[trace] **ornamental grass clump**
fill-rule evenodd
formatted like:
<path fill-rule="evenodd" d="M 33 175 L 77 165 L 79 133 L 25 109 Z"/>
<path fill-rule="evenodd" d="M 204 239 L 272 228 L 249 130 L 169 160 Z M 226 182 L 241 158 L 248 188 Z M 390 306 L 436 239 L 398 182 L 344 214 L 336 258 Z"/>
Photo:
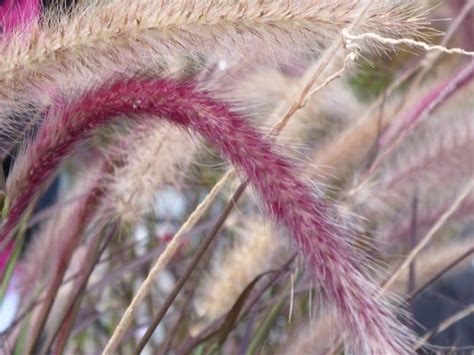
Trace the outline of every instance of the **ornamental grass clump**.
<path fill-rule="evenodd" d="M 344 351 L 354 354 L 409 354 L 420 344 L 410 326 L 409 310 L 388 290 L 399 272 L 378 234 L 388 231 L 395 216 L 379 213 L 363 196 L 376 196 L 378 186 L 391 186 L 387 179 L 427 173 L 429 156 L 420 158 L 416 169 L 384 162 L 394 152 L 401 155 L 412 138 L 437 129 L 424 123 L 449 101 L 471 88 L 472 63 L 449 63 L 451 73 L 417 102 L 397 106 L 402 100 L 379 101 L 367 116 L 373 120 L 345 117 L 364 115 L 364 103 L 356 100 L 353 87 L 343 80 L 346 72 L 357 73 L 359 60 L 391 54 L 394 68 L 398 65 L 394 44 L 471 57 L 471 52 L 419 42 L 437 32 L 427 28 L 426 12 L 411 2 L 380 0 L 357 2 L 343 0 L 253 1 L 166 1 L 136 0 L 53 2 L 47 12 L 37 1 L 5 1 L 0 7 L 0 58 L 0 132 L 5 181 L 0 187 L 3 197 L 0 229 L 1 303 L 13 278 L 23 303 L 1 340 L 3 348 L 30 354 L 93 352 L 113 354 L 120 350 L 136 354 L 148 349 L 162 353 L 214 352 L 247 353 L 288 348 L 272 335 L 292 334 L 293 321 L 301 324 L 316 310 L 340 328 L 325 351 Z M 352 174 L 348 176 L 340 137 L 359 142 L 367 137 L 352 124 L 378 128 L 369 149 L 352 150 Z M 198 314 L 207 321 L 197 330 L 192 304 L 218 303 L 223 296 L 219 282 L 223 277 L 237 289 L 214 314 Z M 452 191 L 464 191 L 460 197 L 445 197 L 446 209 L 438 215 L 443 224 L 469 201 L 472 193 L 464 189 L 467 179 L 456 179 Z M 232 228 L 219 232 L 234 206 L 245 212 L 232 214 L 249 234 L 226 243 L 225 237 L 233 238 Z M 248 83 L 260 78 L 278 83 L 279 100 L 269 90 L 254 94 Z M 260 212 L 268 218 L 269 232 L 245 219 Z M 215 259 L 205 251 L 220 242 L 230 259 Z M 291 145 L 277 138 L 291 119 Z M 63 197 L 51 196 L 49 186 L 60 180 Z M 470 146 L 463 137 L 462 142 L 442 146 L 449 150 Z M 426 190 L 414 188 L 415 199 L 425 199 Z M 251 235 L 266 233 L 262 242 L 251 243 Z M 416 229 L 416 216 L 427 212 L 415 210 L 410 232 Z M 423 243 L 442 227 L 437 221 Z M 174 213 L 163 213 L 163 201 L 167 201 Z M 397 236 L 393 242 L 405 246 L 406 236 Z M 459 118 L 459 127 L 470 127 L 472 122 Z M 413 61 L 412 54 L 402 54 L 401 62 Z M 410 83 L 413 88 L 425 79 L 421 75 Z M 416 235 L 412 237 L 412 253 L 417 253 Z M 290 241 L 283 252 L 281 236 Z M 350 101 L 333 108 L 337 99 Z M 415 61 L 413 69 L 429 67 Z M 384 283 L 386 272 L 395 274 Z M 280 317 L 288 317 L 289 322 L 277 322 Z M 236 191 L 227 203 L 225 195 Z M 304 129 L 314 123 L 318 130 Z M 276 264 L 275 254 L 284 259 Z M 286 88 L 282 83 L 297 83 Z"/>

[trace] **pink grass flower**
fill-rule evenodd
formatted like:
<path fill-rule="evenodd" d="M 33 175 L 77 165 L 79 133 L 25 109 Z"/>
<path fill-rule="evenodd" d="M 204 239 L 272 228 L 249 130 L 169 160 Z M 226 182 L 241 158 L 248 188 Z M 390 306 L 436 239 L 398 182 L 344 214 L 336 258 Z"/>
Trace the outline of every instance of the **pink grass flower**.
<path fill-rule="evenodd" d="M 443 103 L 462 88 L 471 82 L 474 78 L 474 62 L 470 61 L 462 70 L 434 88 L 423 97 L 417 101 L 416 105 L 401 113 L 395 118 L 394 122 L 383 134 L 380 140 L 380 147 L 384 148 L 389 146 L 397 137 L 402 131 L 410 129 L 424 119 Z"/>
<path fill-rule="evenodd" d="M 0 24 L 1 32 L 8 33 L 19 27 L 23 27 L 27 25 L 39 16 L 41 8 L 39 0 L 4 0 L 0 6 Z"/>
<path fill-rule="evenodd" d="M 385 299 L 379 295 L 379 288 L 366 272 L 366 259 L 362 252 L 354 247 L 351 233 L 337 216 L 336 210 L 317 197 L 313 187 L 298 178 L 300 169 L 292 160 L 282 155 L 274 142 L 253 127 L 226 103 L 217 100 L 208 93 L 198 89 L 194 82 L 165 79 L 151 79 L 136 78 L 128 80 L 117 80 L 108 85 L 93 89 L 71 101 L 61 100 L 51 109 L 33 141 L 23 150 L 9 179 L 16 182 L 17 196 L 11 196 L 11 210 L 0 232 L 0 241 L 9 235 L 34 197 L 67 155 L 71 153 L 75 145 L 90 136 L 94 130 L 120 117 L 138 120 L 153 118 L 163 120 L 201 136 L 216 148 L 248 179 L 258 193 L 269 214 L 281 225 L 285 227 L 305 257 L 312 276 L 328 303 L 336 308 L 343 326 L 342 333 L 347 341 L 350 352 L 356 354 L 403 354 L 409 352 L 408 332 L 396 318 Z"/>

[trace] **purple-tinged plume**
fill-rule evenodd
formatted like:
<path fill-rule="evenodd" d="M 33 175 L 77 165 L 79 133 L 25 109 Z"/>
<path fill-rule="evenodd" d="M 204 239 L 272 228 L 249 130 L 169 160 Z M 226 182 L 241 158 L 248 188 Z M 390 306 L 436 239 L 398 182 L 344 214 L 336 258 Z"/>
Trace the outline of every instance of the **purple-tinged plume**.
<path fill-rule="evenodd" d="M 352 236 L 337 218 L 335 210 L 317 197 L 312 187 L 298 178 L 298 168 L 292 160 L 281 155 L 272 140 L 251 126 L 227 104 L 213 98 L 210 94 L 198 89 L 192 81 L 185 82 L 168 79 L 138 79 L 122 80 L 89 91 L 71 102 L 59 100 L 49 113 L 33 141 L 22 153 L 9 179 L 7 187 L 11 201 L 9 214 L 0 234 L 0 240 L 4 239 L 15 226 L 34 196 L 76 144 L 89 137 L 93 130 L 123 116 L 137 120 L 155 117 L 200 135 L 221 152 L 252 184 L 269 212 L 277 222 L 284 226 L 304 255 L 315 282 L 320 287 L 328 302 L 336 308 L 344 326 L 343 333 L 352 354 L 403 354 L 409 352 L 407 333 L 379 292 L 379 288 L 363 270 L 365 257 L 352 244 Z"/>
<path fill-rule="evenodd" d="M 399 116 L 394 119 L 393 124 L 382 134 L 380 141 L 380 147 L 384 148 L 390 145 L 397 137 L 401 131 L 410 129 L 417 124 L 432 112 L 450 97 L 457 92 L 463 87 L 471 82 L 474 78 L 474 62 L 470 61 L 459 73 L 440 84 L 428 93 L 427 95 L 420 99 L 415 107 L 411 108 L 407 111 L 401 112 Z"/>
<path fill-rule="evenodd" d="M 39 16 L 41 7 L 40 6 L 40 0 L 4 0 L 0 6 L 0 32 L 8 33 L 12 32 L 16 28 L 28 25 L 32 21 Z"/>

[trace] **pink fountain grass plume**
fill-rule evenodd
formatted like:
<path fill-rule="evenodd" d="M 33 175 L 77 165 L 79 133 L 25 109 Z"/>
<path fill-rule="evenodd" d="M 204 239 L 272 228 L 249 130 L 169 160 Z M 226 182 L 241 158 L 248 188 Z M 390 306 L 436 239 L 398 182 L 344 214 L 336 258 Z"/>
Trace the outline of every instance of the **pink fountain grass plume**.
<path fill-rule="evenodd" d="M 470 117 L 472 110 L 467 110 L 464 117 L 466 122 L 457 122 L 455 117 L 439 126 L 443 131 L 433 132 L 425 141 L 418 137 L 422 144 L 413 144 L 396 156 L 395 161 L 386 171 L 379 186 L 382 188 L 398 195 L 411 194 L 416 189 L 420 192 L 421 185 L 415 188 L 424 179 L 424 183 L 421 190 L 425 191 L 444 183 L 454 184 L 461 178 L 471 175 L 474 170 L 474 163 L 471 159 L 474 148 L 474 123 Z"/>
<path fill-rule="evenodd" d="M 474 120 L 472 120 L 472 108 L 469 104 L 469 95 L 472 91 L 468 86 L 432 117 L 420 124 L 404 142 L 380 168 L 380 172 L 366 188 L 361 190 L 357 200 L 363 211 L 359 210 L 364 216 L 369 216 L 375 222 L 384 221 L 395 213 L 404 211 L 403 218 L 412 214 L 412 208 L 405 202 L 412 199 L 415 193 L 422 201 L 426 201 L 421 209 L 421 213 L 434 204 L 444 203 L 455 197 L 451 195 L 453 187 L 465 185 L 467 179 L 471 178 L 474 170 L 474 162 L 471 158 L 474 147 Z M 448 187 L 440 190 L 440 186 Z M 410 224 L 410 217 L 406 221 Z"/>
<path fill-rule="evenodd" d="M 400 133 L 411 129 L 430 114 L 438 107 L 447 100 L 455 93 L 474 79 L 474 61 L 469 61 L 467 65 L 458 73 L 437 86 L 421 99 L 417 101 L 417 104 L 407 110 L 400 113 L 399 117 L 395 118 L 392 125 L 388 127 L 386 131 L 382 135 L 380 139 L 380 147 L 384 148 L 388 146 L 397 138 Z"/>
<path fill-rule="evenodd" d="M 453 74 L 450 82 L 459 82 L 463 85 L 452 85 L 453 90 L 448 101 L 446 96 L 433 112 L 424 120 L 417 114 L 415 125 L 404 139 L 403 144 L 399 145 L 380 167 L 379 172 L 365 188 L 360 190 L 357 197 L 357 212 L 369 218 L 379 227 L 382 245 L 389 248 L 393 246 L 406 247 L 406 238 L 410 237 L 412 209 L 411 204 L 406 200 L 412 200 L 415 194 L 418 198 L 418 225 L 422 230 L 448 209 L 449 205 L 459 191 L 472 176 L 474 169 L 474 162 L 471 157 L 474 150 L 474 121 L 472 117 L 472 107 L 469 96 L 473 93 L 474 82 L 464 83 L 463 76 Z M 425 103 L 419 106 L 411 105 L 413 107 L 430 107 L 426 102 L 433 102 L 441 91 L 439 87 L 446 87 L 446 80 L 442 85 L 430 86 L 421 97 Z M 455 215 L 464 218 L 469 212 L 469 207 L 463 205 Z M 408 116 L 398 115 L 398 119 L 402 120 Z M 423 112 L 421 108 L 412 112 Z M 464 75 L 465 78 L 469 79 L 469 75 Z"/>
<path fill-rule="evenodd" d="M 121 117 L 132 119 L 145 119 L 155 117 L 200 135 L 210 143 L 244 175 L 254 187 L 269 212 L 277 222 L 284 226 L 305 257 L 315 283 L 320 286 L 327 301 L 336 308 L 344 326 L 343 333 L 352 354 L 401 354 L 409 352 L 410 337 L 404 326 L 397 320 L 387 301 L 366 271 L 367 258 L 354 246 L 351 233 L 336 216 L 335 210 L 317 197 L 313 187 L 298 179 L 299 168 L 292 160 L 281 155 L 273 141 L 252 127 L 227 104 L 215 99 L 208 93 L 200 89 L 191 81 L 180 81 L 165 79 L 134 78 L 127 80 L 118 80 L 89 91 L 70 102 L 58 100 L 32 142 L 22 152 L 7 185 L 8 192 L 12 193 L 11 181 L 16 181 L 15 193 L 11 195 L 11 209 L 0 235 L 0 241 L 8 235 L 37 191 L 77 143 L 90 136 L 94 129 Z"/>
<path fill-rule="evenodd" d="M 0 7 L 0 32 L 9 33 L 18 28 L 26 26 L 35 19 L 37 19 L 41 11 L 40 0 L 4 0 Z"/>

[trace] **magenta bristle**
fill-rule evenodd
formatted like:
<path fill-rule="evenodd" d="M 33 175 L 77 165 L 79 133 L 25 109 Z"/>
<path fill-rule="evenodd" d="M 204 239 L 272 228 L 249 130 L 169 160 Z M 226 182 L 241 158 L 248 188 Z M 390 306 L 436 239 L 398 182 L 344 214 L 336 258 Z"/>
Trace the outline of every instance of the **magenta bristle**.
<path fill-rule="evenodd" d="M 4 0 L 0 7 L 0 26 L 1 30 L 0 32 L 9 33 L 19 28 L 26 26 L 39 16 L 41 7 L 39 0 Z"/>
<path fill-rule="evenodd" d="M 298 178 L 298 166 L 291 160 L 280 154 L 272 140 L 255 129 L 226 103 L 216 100 L 208 93 L 198 89 L 193 81 L 179 81 L 168 79 L 137 79 L 118 80 L 109 85 L 90 90 L 70 103 L 60 101 L 52 108 L 33 141 L 22 154 L 23 165 L 14 170 L 9 181 L 16 181 L 16 191 L 20 191 L 11 202 L 12 207 L 0 234 L 0 240 L 4 240 L 16 225 L 27 207 L 42 186 L 77 143 L 89 137 L 93 130 L 120 117 L 129 117 L 136 120 L 154 117 L 191 131 L 203 137 L 234 165 L 252 183 L 273 218 L 285 227 L 306 258 L 314 279 L 324 292 L 329 303 L 335 306 L 344 324 L 344 334 L 355 354 L 399 354 L 408 352 L 405 330 L 379 294 L 379 289 L 364 272 L 362 252 L 353 247 L 350 233 L 338 221 L 335 211 L 317 197 L 311 186 Z"/>

